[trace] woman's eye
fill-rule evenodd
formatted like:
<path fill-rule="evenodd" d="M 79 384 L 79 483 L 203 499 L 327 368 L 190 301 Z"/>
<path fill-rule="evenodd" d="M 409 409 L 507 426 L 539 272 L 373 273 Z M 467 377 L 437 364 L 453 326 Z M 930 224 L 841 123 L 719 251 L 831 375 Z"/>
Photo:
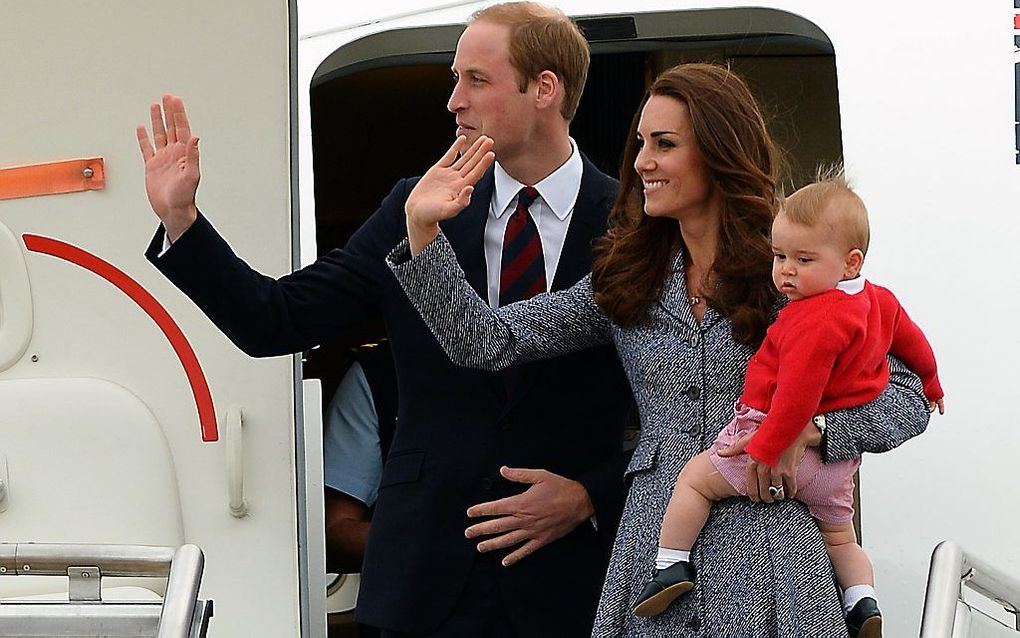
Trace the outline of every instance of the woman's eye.
<path fill-rule="evenodd" d="M 675 144 L 670 141 L 664 139 L 660 139 L 658 145 L 661 148 L 671 148 L 675 146 Z"/>

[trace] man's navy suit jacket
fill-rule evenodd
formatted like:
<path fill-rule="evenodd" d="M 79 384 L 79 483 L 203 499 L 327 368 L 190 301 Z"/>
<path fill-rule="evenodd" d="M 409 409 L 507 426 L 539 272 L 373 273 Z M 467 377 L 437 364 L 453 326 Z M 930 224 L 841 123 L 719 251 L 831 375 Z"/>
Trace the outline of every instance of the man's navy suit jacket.
<path fill-rule="evenodd" d="M 509 402 L 501 374 L 456 367 L 449 361 L 385 265 L 384 258 L 406 235 L 404 203 L 416 180 L 401 180 L 344 248 L 333 250 L 315 263 L 277 280 L 258 274 L 237 257 L 203 216 L 161 257 L 163 230 L 159 230 L 145 255 L 241 349 L 252 356 L 282 355 L 309 349 L 348 328 L 381 317 L 392 346 L 399 387 L 398 424 L 384 468 L 364 562 L 357 614 L 359 622 L 400 632 L 427 633 L 440 626 L 456 606 L 475 560 L 498 560 L 508 552 L 481 555 L 463 532 L 474 521 L 465 515 L 471 505 L 516 494 L 527 488 L 500 478 L 499 466 L 544 469 L 582 482 L 595 505 L 597 527 L 587 522 L 510 568 L 496 567 L 500 603 L 521 636 L 589 636 L 624 495 L 622 431 L 632 400 L 614 351 L 606 346 L 527 366 Z M 552 288 L 567 289 L 591 270 L 591 243 L 602 234 L 618 184 L 585 160 L 581 186 Z M 474 289 L 487 299 L 483 235 L 495 181 L 491 168 L 475 189 L 470 207 L 442 225 Z"/>

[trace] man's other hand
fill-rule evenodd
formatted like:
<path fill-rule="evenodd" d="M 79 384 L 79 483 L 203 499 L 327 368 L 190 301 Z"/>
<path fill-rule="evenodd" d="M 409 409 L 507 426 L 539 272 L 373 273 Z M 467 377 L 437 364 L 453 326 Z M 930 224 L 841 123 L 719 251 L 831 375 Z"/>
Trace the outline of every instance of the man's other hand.
<path fill-rule="evenodd" d="M 405 205 L 405 209 L 409 241 L 412 255 L 416 257 L 438 234 L 438 222 L 456 216 L 469 204 L 474 187 L 494 161 L 493 140 L 482 135 L 465 151 L 466 137 L 459 136 L 441 159 L 423 175 L 409 195 Z"/>
<path fill-rule="evenodd" d="M 509 566 L 528 556 L 540 548 L 566 535 L 581 523 L 586 523 L 595 511 L 586 489 L 579 482 L 539 469 L 517 469 L 504 466 L 499 472 L 507 480 L 531 485 L 525 492 L 511 497 L 479 504 L 467 509 L 468 517 L 495 517 L 468 527 L 465 534 L 469 538 L 492 536 L 476 545 L 479 553 L 519 546 L 502 560 L 503 566 Z"/>
<path fill-rule="evenodd" d="M 190 227 L 197 217 L 195 198 L 200 179 L 198 146 L 199 138 L 192 135 L 182 98 L 167 94 L 162 97 L 162 110 L 159 104 L 151 104 L 150 109 L 152 141 L 144 125 L 137 126 L 136 131 L 139 147 L 145 163 L 145 186 L 150 205 L 163 224 L 169 240 L 173 242 Z"/>

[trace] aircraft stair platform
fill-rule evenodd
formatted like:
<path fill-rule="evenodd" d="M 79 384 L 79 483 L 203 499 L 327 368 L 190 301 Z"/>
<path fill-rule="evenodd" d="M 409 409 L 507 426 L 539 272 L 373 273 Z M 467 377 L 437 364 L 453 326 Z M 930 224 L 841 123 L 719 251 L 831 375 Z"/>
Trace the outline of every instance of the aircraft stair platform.
<path fill-rule="evenodd" d="M 966 552 L 958 544 L 947 540 L 936 546 L 932 556 L 920 630 L 920 638 L 1020 638 L 1020 580 Z M 971 595 L 972 591 L 1001 607 L 998 614 L 979 608 Z M 996 615 L 1010 619 L 1008 623 Z"/>
<path fill-rule="evenodd" d="M 204 556 L 200 548 L 190 544 L 174 547 L 128 545 L 103 545 L 0 543 L 0 576 L 61 576 L 68 579 L 67 601 L 29 597 L 0 600 L 0 636 L 37 637 L 69 637 L 82 638 L 94 636 L 125 637 L 200 638 L 205 636 L 213 609 L 212 600 L 198 600 L 198 594 L 204 567 Z M 166 578 L 165 594 L 162 599 L 129 601 L 103 599 L 102 581 L 102 577 Z"/>

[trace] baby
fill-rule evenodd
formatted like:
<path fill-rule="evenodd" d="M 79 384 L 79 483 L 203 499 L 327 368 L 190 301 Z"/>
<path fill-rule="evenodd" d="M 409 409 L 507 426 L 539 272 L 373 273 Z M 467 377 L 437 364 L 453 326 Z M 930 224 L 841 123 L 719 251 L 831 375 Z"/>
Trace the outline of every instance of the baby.
<path fill-rule="evenodd" d="M 689 552 L 706 522 L 713 501 L 747 493 L 747 454 L 723 457 L 718 453 L 753 432 L 745 451 L 758 462 L 774 468 L 814 416 L 871 402 L 882 392 L 888 381 L 887 353 L 897 357 L 921 378 L 930 410 L 945 411 L 933 353 L 922 332 L 909 318 L 891 292 L 859 277 L 869 240 L 867 209 L 840 174 L 804 187 L 789 197 L 772 225 L 773 279 L 777 289 L 790 300 L 768 331 L 765 340 L 748 363 L 744 391 L 735 409 L 735 416 L 709 449 L 695 456 L 680 473 L 663 521 L 655 570 L 635 604 L 633 612 L 644 617 L 659 614 L 695 584 L 695 570 Z M 860 460 L 823 464 L 816 448 L 808 448 L 797 472 L 795 497 L 805 503 L 821 529 L 842 593 L 850 636 L 881 636 L 881 614 L 877 606 L 871 562 L 857 542 L 853 523 L 853 477 Z M 773 499 L 783 499 L 784 485 L 773 485 L 768 492 Z"/>

